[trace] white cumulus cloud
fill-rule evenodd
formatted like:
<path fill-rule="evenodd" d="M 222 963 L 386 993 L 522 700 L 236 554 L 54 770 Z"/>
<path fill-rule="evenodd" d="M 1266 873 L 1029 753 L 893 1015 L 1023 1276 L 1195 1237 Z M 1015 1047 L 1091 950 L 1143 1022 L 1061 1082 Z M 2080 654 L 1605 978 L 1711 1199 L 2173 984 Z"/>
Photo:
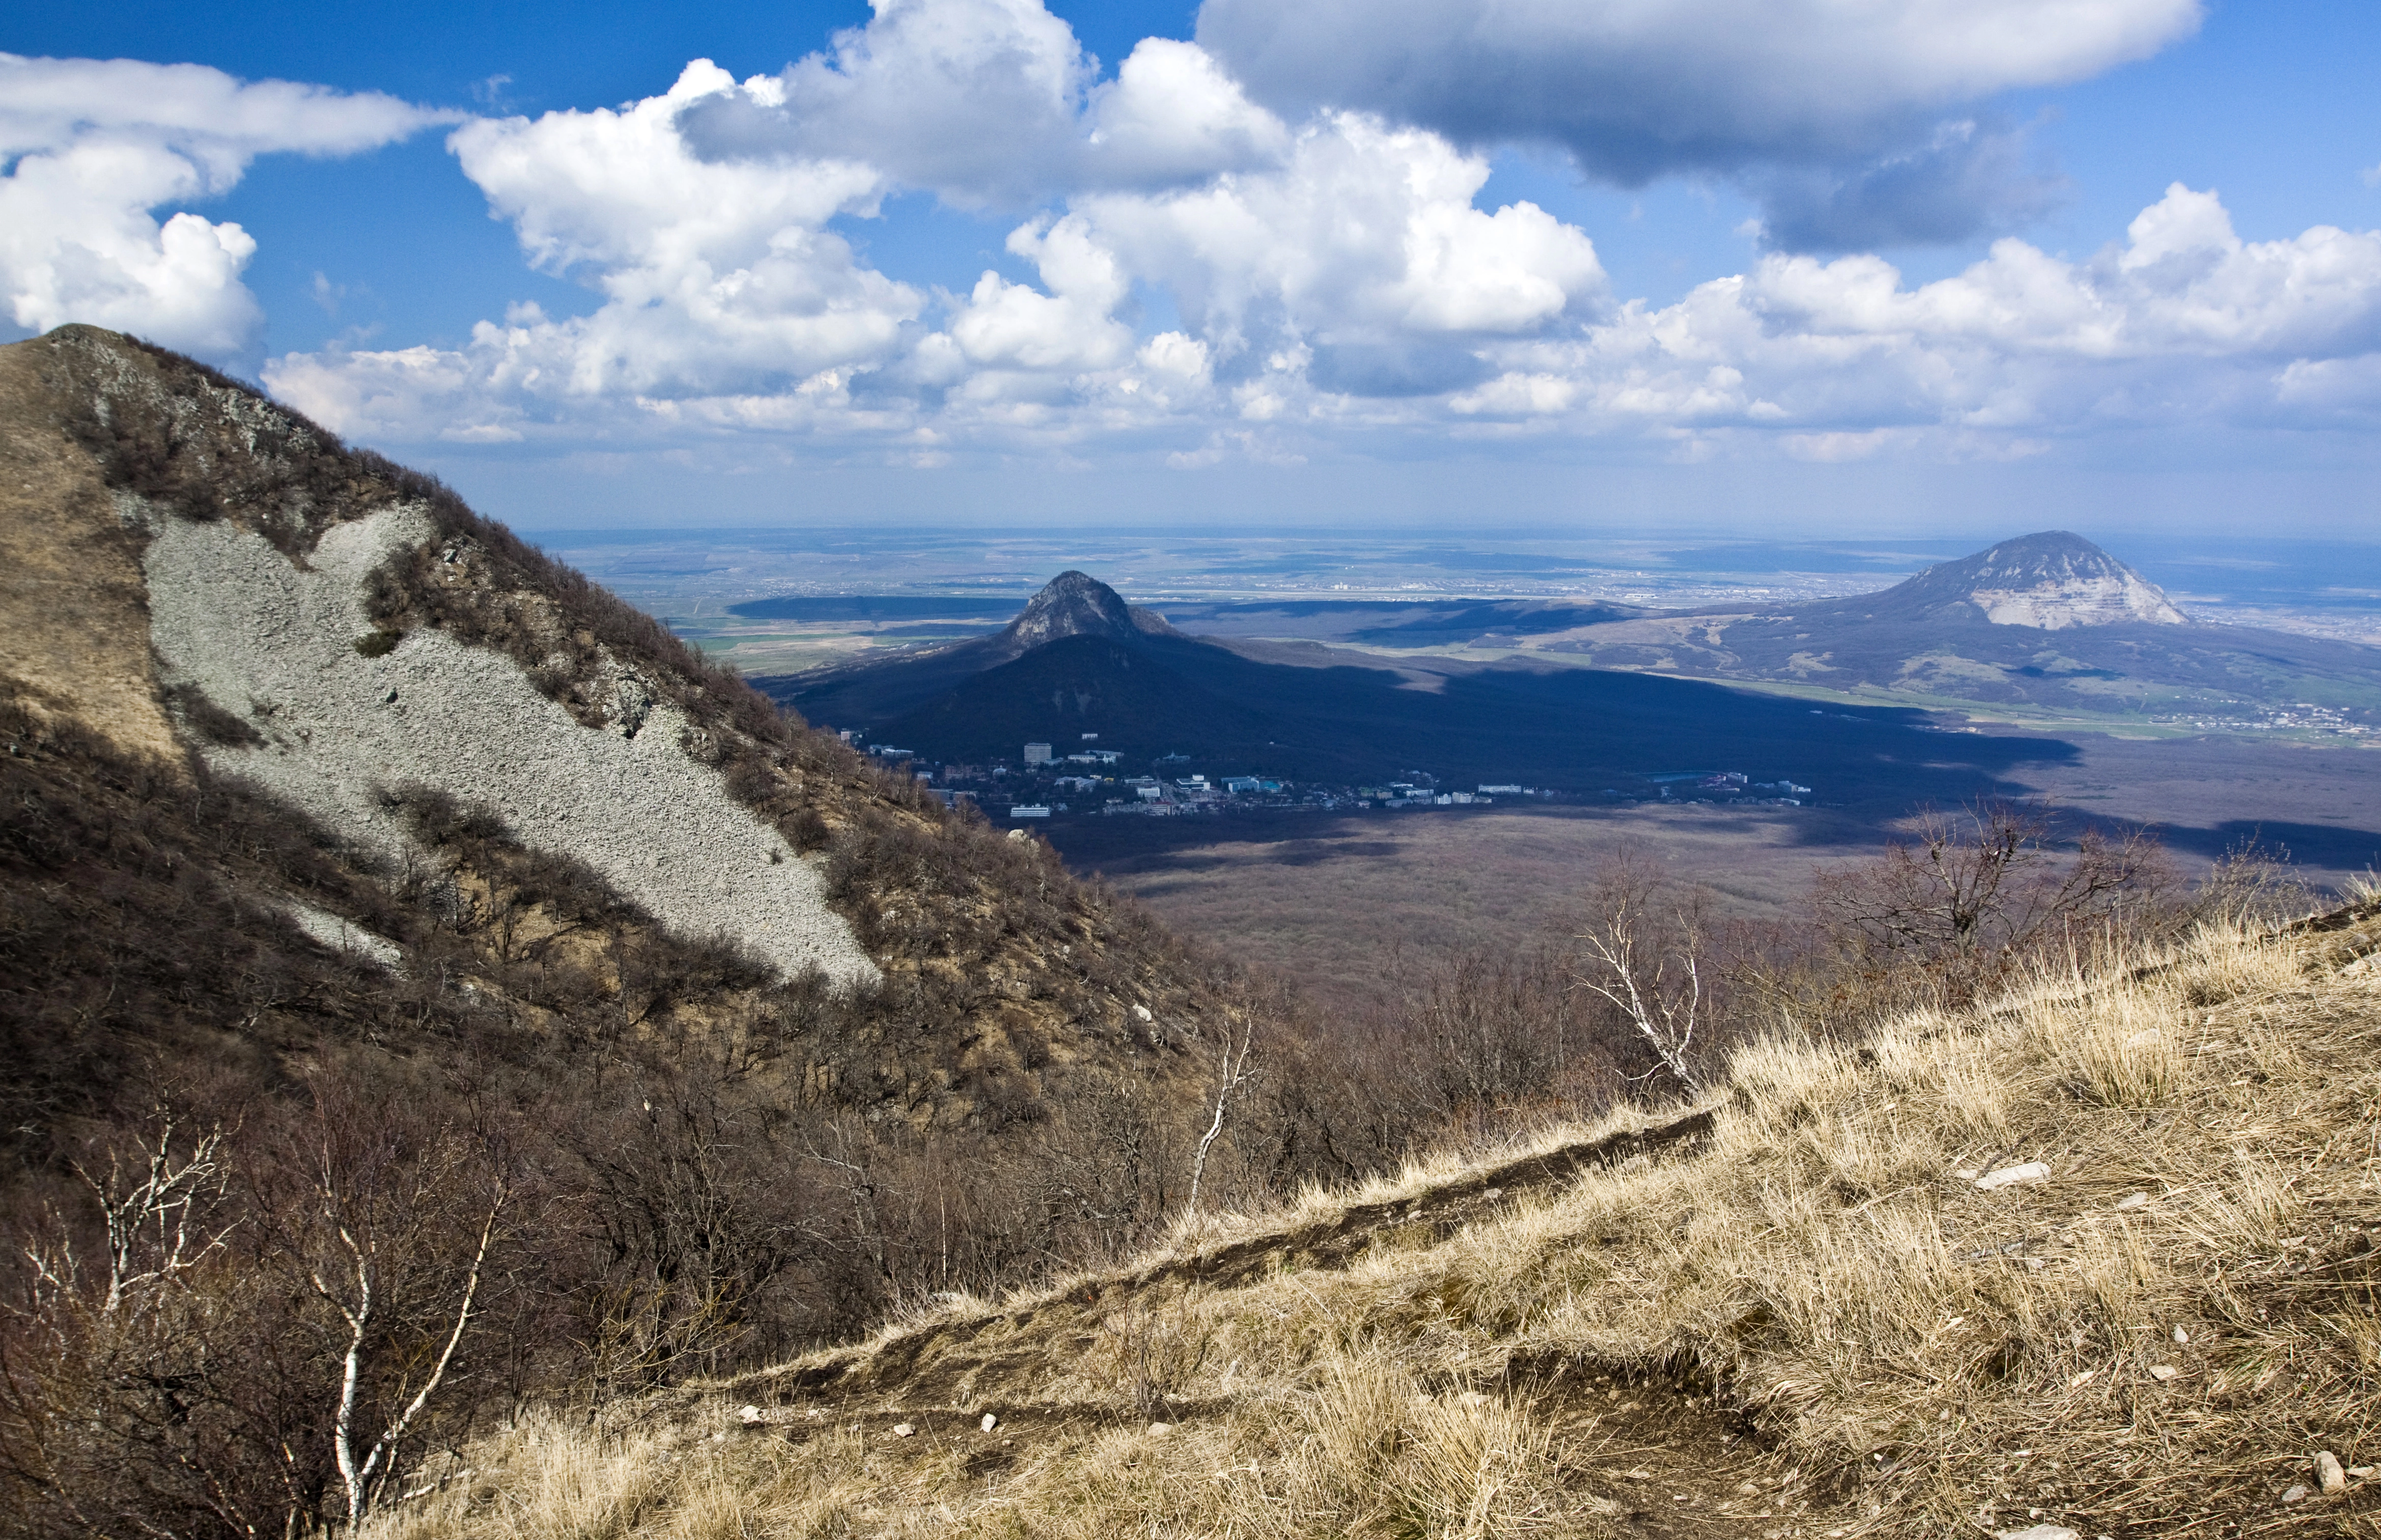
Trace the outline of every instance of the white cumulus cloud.
<path fill-rule="evenodd" d="M 2267 421 L 2298 406 L 2346 411 L 2364 402 L 2381 342 L 2381 234 L 2320 226 L 2286 240 L 2243 242 L 2216 195 L 2177 185 L 2131 224 L 2127 238 L 2087 261 L 2071 263 L 2009 238 L 1963 272 L 1913 288 L 1883 259 L 1767 256 L 1747 274 L 1704 283 L 1675 305 L 1655 309 L 1636 302 L 1578 333 L 1510 349 L 1505 373 L 1460 401 L 1474 415 L 1538 416 L 1546 430 L 1608 431 L 1630 422 L 1698 430 L 1776 431 L 1780 448 L 1800 458 L 1843 459 L 1930 443 L 1969 458 L 1997 453 L 1974 435 L 1997 435 L 2033 454 L 2039 437 L 2113 424 L 2161 427 Z M 1548 388 L 1555 380 L 1574 385 L 1568 398 Z"/>
<path fill-rule="evenodd" d="M 1574 0 L 1206 0 L 1197 39 L 1267 106 L 1293 118 L 1318 108 L 1352 108 L 1434 128 L 1466 145 L 1528 141 L 1563 145 L 1592 173 L 1632 186 L 1679 170 L 1740 175 L 1772 203 L 1772 233 L 1825 248 L 1880 238 L 1955 239 L 2037 208 L 2045 191 L 2006 130 L 1955 131 L 1972 105 L 2012 89 L 2072 82 L 2149 55 L 2193 31 L 2202 16 L 2199 0 L 1668 0 L 1663 4 L 1579 4 Z"/>
<path fill-rule="evenodd" d="M 535 267 L 589 285 L 601 302 L 581 318 L 517 307 L 457 348 L 289 355 L 268 367 L 275 389 L 337 429 L 386 440 L 673 446 L 751 439 L 821 456 L 915 465 L 971 455 L 1129 456 L 1183 468 L 1430 438 L 1637 443 L 1678 458 L 1761 453 L 1823 461 L 1922 455 L 1967 460 L 2031 456 L 2102 423 L 2189 432 L 2206 425 L 2364 421 L 2381 371 L 2381 235 L 2321 226 L 2275 240 L 2242 239 L 2216 192 L 2174 186 L 2103 251 L 2080 260 L 2006 237 L 1961 273 L 1914 286 L 1880 256 L 1771 253 L 1665 306 L 1616 299 L 1589 233 L 1525 201 L 1486 207 L 1487 153 L 1409 111 L 1263 106 L 1207 45 L 1148 39 L 1103 83 L 1063 25 L 1026 0 L 881 0 L 875 20 L 781 74 L 739 80 L 699 60 L 666 92 L 617 108 L 470 122 L 449 142 Z M 1978 0 L 2011 35 L 1923 0 L 1793 0 L 1778 9 L 1844 45 L 1848 101 L 1830 106 L 1810 81 L 1773 80 L 1747 113 L 1805 114 L 1810 142 L 1902 105 L 2086 71 L 2154 47 L 2197 16 L 2182 0 L 2039 5 Z M 949 294 L 871 267 L 837 232 L 897 191 L 922 189 L 977 209 L 1030 202 L 1006 243 L 1014 262 Z M 1603 29 L 1656 63 L 1685 46 L 1662 6 L 1556 12 L 1520 3 L 1487 10 L 1467 48 L 1516 47 L 1532 27 Z M 1809 62 L 1818 44 L 1742 7 L 1694 0 L 1718 74 Z M 1355 54 L 1388 49 L 1372 24 L 1347 33 Z M 915 134 L 896 124 L 904 92 L 920 93 Z M 1388 10 L 1438 25 L 1421 0 L 1390 0 Z M 1237 0 L 1210 0 L 1219 26 L 1239 16 Z"/>
<path fill-rule="evenodd" d="M 684 141 L 678 121 L 689 105 L 739 91 L 734 79 L 709 61 L 694 61 L 667 92 L 620 108 L 475 121 L 455 131 L 449 144 L 496 214 L 511 222 L 531 263 L 556 274 L 580 276 L 606 296 L 592 316 L 484 331 L 474 342 L 492 373 L 543 392 L 678 396 L 748 389 L 885 357 L 924 300 L 921 292 L 856 262 L 849 245 L 824 225 L 838 213 L 872 210 L 886 181 L 867 163 L 837 158 L 795 161 L 701 160 Z"/>
<path fill-rule="evenodd" d="M 1294 132 L 1246 99 L 1194 44 L 1148 40 L 1107 84 L 1081 90 L 1081 60 L 1037 8 L 996 0 L 887 0 L 874 23 L 783 75 L 739 81 L 698 60 L 667 92 L 614 109 L 473 121 L 451 136 L 452 150 L 536 267 L 588 284 L 605 298 L 591 316 L 556 319 L 527 310 L 477 328 L 469 346 L 430 359 L 414 350 L 287 357 L 269 368 L 274 387 L 336 428 L 388 437 L 560 434 L 601 421 L 606 433 L 759 428 L 906 446 L 919 435 L 995 446 L 1146 430 L 1230 397 L 1239 416 L 1263 421 L 1321 391 L 1360 397 L 1422 395 L 1481 376 L 1476 339 L 1534 336 L 1602 300 L 1604 275 L 1588 238 L 1525 202 L 1485 212 L 1473 205 L 1490 167 L 1434 134 L 1338 113 Z M 829 221 L 872 214 L 885 193 L 966 172 L 959 162 L 920 160 L 897 136 L 873 145 L 845 124 L 880 77 L 985 91 L 1003 69 L 1039 108 L 1011 102 L 1027 138 L 1056 134 L 1035 112 L 1061 114 L 1069 148 L 1046 157 L 1085 178 L 1059 211 L 1032 216 L 1007 241 L 1034 281 L 989 273 L 936 309 L 931 297 L 861 263 Z M 1136 285 L 1171 294 L 1183 329 L 1143 344 L 1133 323 Z M 929 112 L 992 111 L 957 100 Z"/>
<path fill-rule="evenodd" d="M 775 77 L 757 77 L 739 91 L 725 91 L 683 104 L 687 141 L 695 152 L 713 159 L 865 161 L 901 185 L 928 189 L 961 205 L 1032 202 L 1060 185 L 1079 146 L 1078 119 L 1094 71 L 1069 28 L 1035 0 L 879 0 L 870 24 L 837 33 L 830 49 L 801 59 Z"/>
<path fill-rule="evenodd" d="M 181 210 L 159 221 L 159 208 L 219 194 L 236 185 L 254 157 L 271 153 L 348 155 L 403 138 L 442 116 L 379 93 L 350 94 L 285 81 L 247 82 L 201 66 L 0 55 L 0 162 L 13 163 L 0 183 L 0 284 L 14 324 L 32 333 L 74 321 L 127 330 L 211 359 L 231 360 L 255 348 L 263 315 L 239 276 L 257 244 L 240 226 Z"/>
<path fill-rule="evenodd" d="M 1480 368 L 1467 343 L 1477 336 L 1531 335 L 1601 300 L 1606 278 L 1588 237 L 1527 202 L 1484 213 L 1472 202 L 1490 176 L 1487 163 L 1422 129 L 1392 129 L 1359 114 L 1332 114 L 1300 129 L 1279 168 L 1218 177 L 1202 187 L 1151 193 L 1094 193 L 1073 201 L 1093 238 L 1117 251 L 1132 275 L 1166 287 L 1217 356 L 1248 368 L 1295 353 L 1328 389 L 1360 395 L 1422 394 L 1471 382 Z"/>

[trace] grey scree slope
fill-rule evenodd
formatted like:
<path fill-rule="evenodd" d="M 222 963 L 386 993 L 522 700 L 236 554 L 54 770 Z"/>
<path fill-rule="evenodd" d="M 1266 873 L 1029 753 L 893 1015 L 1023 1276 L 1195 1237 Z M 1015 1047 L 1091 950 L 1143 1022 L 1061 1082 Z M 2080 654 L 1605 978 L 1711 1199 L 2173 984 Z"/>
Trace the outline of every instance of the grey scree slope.
<path fill-rule="evenodd" d="M 268 740 L 261 748 L 202 748 L 212 769 L 248 777 L 363 845 L 395 857 L 414 844 L 402 822 L 377 803 L 376 788 L 416 782 L 496 812 L 525 847 L 580 859 L 672 931 L 697 937 L 725 933 L 788 975 L 814 964 L 842 985 L 879 977 L 845 921 L 825 906 L 821 874 L 728 794 L 723 776 L 690 759 L 678 741 L 687 720 L 675 708 L 656 703 L 636 734 L 585 727 L 533 688 L 513 659 L 431 630 L 416 631 L 383 658 L 364 658 L 352 642 L 372 628 L 360 599 L 363 579 L 390 553 L 433 537 L 421 509 L 405 506 L 329 530 L 303 570 L 260 536 L 224 523 L 156 519 L 146 559 L 154 645 L 167 683 L 194 685 L 224 709 L 247 715 Z"/>

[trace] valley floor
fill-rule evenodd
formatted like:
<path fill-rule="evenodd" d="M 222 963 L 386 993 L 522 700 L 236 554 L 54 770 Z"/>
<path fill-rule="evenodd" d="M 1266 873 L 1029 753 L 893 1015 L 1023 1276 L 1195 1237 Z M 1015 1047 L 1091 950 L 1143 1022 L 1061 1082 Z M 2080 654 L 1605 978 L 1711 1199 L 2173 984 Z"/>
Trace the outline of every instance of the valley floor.
<path fill-rule="evenodd" d="M 1347 1004 L 1372 998 L 1397 955 L 1420 959 L 1455 949 L 1562 933 L 1595 858 L 1632 846 L 1659 854 L 1680 877 L 1710 885 L 1732 912 L 1756 918 L 1792 912 L 1817 866 L 1873 856 L 1909 809 L 1882 803 L 1856 807 L 1571 806 L 1162 820 L 1055 819 L 1046 832 L 1077 871 L 1099 871 L 1151 905 L 1172 928 L 1301 979 L 1313 991 Z M 2309 882 L 2336 891 L 2381 863 L 2381 752 L 2209 739 L 2150 742 L 2078 736 L 2076 762 L 2025 766 L 2023 784 L 2074 823 L 2151 824 L 2188 873 L 2252 838 L 2286 850 Z"/>

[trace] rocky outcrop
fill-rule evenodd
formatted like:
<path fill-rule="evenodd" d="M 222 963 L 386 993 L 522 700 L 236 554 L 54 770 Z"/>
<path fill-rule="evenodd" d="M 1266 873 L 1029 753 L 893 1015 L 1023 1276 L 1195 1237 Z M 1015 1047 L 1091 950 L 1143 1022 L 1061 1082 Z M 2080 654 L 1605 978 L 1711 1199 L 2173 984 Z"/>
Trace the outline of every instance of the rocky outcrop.
<path fill-rule="evenodd" d="M 1081 571 L 1071 569 L 1059 574 L 1033 596 L 1022 612 L 997 636 L 1003 651 L 1012 656 L 1054 641 L 1075 636 L 1097 636 L 1127 642 L 1143 635 L 1175 635 L 1174 629 L 1162 616 L 1147 608 L 1129 605 L 1115 590 Z"/>
<path fill-rule="evenodd" d="M 1992 624 L 2056 630 L 2075 627 L 2133 624 L 2184 625 L 2191 621 L 2156 586 L 2088 540 L 2066 532 L 2046 532 L 2003 542 L 1977 555 L 1932 567 L 1893 589 L 1861 603 L 1874 614 L 1969 605 Z"/>
<path fill-rule="evenodd" d="M 1046 1072 L 1172 1057 L 1131 1004 L 1191 1022 L 1212 1007 L 1214 981 L 1175 941 L 1104 889 L 1072 882 L 1044 846 L 1019 845 L 780 709 L 643 615 L 474 512 L 436 481 L 348 446 L 238 381 L 148 345 L 90 326 L 70 326 L 0 349 L 0 705 L 111 744 L 201 802 L 233 781 L 400 904 L 421 903 L 488 953 L 473 991 L 543 1021 L 591 1008 L 635 1021 L 675 1010 L 706 1025 L 817 1012 L 769 994 L 828 986 L 842 1038 L 806 1051 L 836 1059 L 899 1021 L 898 1045 L 872 1049 L 866 1073 L 838 1066 L 813 1094 L 918 1121 L 1000 1119 L 1030 1114 Z M 572 981 L 551 1008 L 509 998 L 502 973 L 525 958 Z M 302 915 L 303 886 L 255 895 L 261 911 Z M 405 927 L 370 923 L 407 951 L 393 972 L 423 980 Z M 351 953 L 340 931 L 300 924 L 321 945 Z M 655 992 L 665 953 L 678 983 Z"/>

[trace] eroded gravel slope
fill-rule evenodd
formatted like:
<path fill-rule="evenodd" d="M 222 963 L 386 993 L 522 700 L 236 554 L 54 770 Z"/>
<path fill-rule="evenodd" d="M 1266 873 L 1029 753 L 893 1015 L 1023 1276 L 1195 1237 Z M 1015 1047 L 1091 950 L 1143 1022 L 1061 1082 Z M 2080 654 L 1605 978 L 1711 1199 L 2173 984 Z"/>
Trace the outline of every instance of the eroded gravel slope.
<path fill-rule="evenodd" d="M 159 519 L 145 557 L 154 645 L 165 684 L 194 686 L 264 736 L 261 746 L 201 748 L 214 770 L 248 776 L 359 841 L 396 857 L 410 847 L 410 834 L 376 795 L 382 788 L 418 783 L 497 812 L 524 846 L 579 858 L 669 928 L 690 935 L 728 935 L 790 976 L 813 964 L 846 984 L 878 976 L 846 922 L 826 906 L 820 872 L 731 796 L 720 774 L 694 762 L 681 747 L 682 715 L 657 704 L 637 730 L 586 728 L 532 686 L 514 660 L 430 629 L 413 632 L 383 657 L 364 657 L 353 643 L 372 629 L 360 595 L 364 577 L 392 552 L 433 537 L 427 512 L 409 506 L 330 529 L 302 569 L 261 536 L 226 522 Z"/>

